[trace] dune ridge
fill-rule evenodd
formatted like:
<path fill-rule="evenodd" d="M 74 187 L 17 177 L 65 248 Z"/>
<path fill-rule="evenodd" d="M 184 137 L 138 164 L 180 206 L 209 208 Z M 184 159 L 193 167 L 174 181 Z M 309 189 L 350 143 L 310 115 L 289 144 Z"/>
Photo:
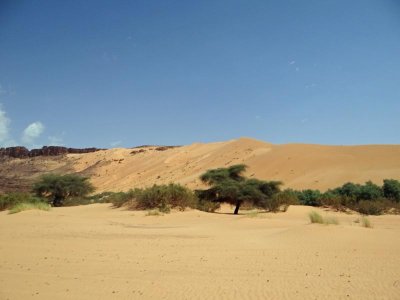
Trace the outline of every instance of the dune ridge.
<path fill-rule="evenodd" d="M 203 187 L 198 178 L 205 170 L 237 164 L 245 164 L 249 166 L 246 176 L 269 180 L 282 180 L 285 187 L 300 189 L 310 188 L 323 190 L 339 186 L 346 182 L 363 183 L 370 180 L 380 185 L 385 178 L 400 179 L 400 145 L 331 146 L 307 144 L 287 144 L 277 145 L 249 138 L 241 138 L 222 142 L 200 143 L 177 147 L 168 147 L 146 146 L 131 148 L 117 148 L 81 154 L 70 154 L 54 157 L 38 157 L 23 159 L 12 159 L 1 162 L 0 178 L 6 183 L 15 184 L 16 180 L 20 180 L 26 188 L 39 175 L 47 172 L 64 173 L 74 172 L 90 177 L 98 192 L 105 191 L 125 191 L 131 188 L 148 186 L 173 182 L 184 184 L 190 188 L 198 188 Z"/>
<path fill-rule="evenodd" d="M 245 164 L 249 166 L 246 176 L 269 180 L 280 180 L 284 182 L 285 187 L 300 189 L 313 188 L 323 190 L 338 186 L 348 181 L 363 183 L 369 180 L 381 184 L 383 179 L 388 178 L 400 179 L 400 145 L 333 146 L 328 146 L 304 144 L 292 144 L 276 145 L 248 138 L 242 138 L 234 140 L 205 144 L 199 143 L 166 150 L 161 152 L 155 151 L 153 147 L 143 147 L 144 152 L 132 154 L 132 149 L 113 149 L 86 154 L 68 154 L 74 172 L 79 172 L 91 176 L 93 184 L 100 190 L 126 190 L 133 187 L 143 187 L 158 183 L 178 182 L 192 188 L 203 187 L 198 178 L 207 169 L 229 166 L 235 164 Z"/>

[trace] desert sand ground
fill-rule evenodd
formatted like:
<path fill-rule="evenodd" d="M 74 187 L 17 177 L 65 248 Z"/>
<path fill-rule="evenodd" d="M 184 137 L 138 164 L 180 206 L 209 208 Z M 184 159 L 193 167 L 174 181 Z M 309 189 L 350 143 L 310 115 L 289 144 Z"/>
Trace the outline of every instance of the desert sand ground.
<path fill-rule="evenodd" d="M 249 215 L 223 214 L 232 210 L 226 206 L 221 213 L 206 213 L 195 210 L 176 212 L 162 216 L 145 216 L 145 212 L 114 209 L 109 204 L 95 204 L 86 206 L 55 208 L 48 212 L 40 211 L 28 211 L 12 215 L 0 212 L 0 299 L 400 299 L 400 217 L 391 215 L 371 217 L 372 229 L 362 227 L 356 222 L 358 215 L 330 212 L 315 208 L 292 205 L 286 213 Z M 307 215 L 313 209 L 324 215 L 336 216 L 341 224 L 337 225 L 310 224 Z"/>

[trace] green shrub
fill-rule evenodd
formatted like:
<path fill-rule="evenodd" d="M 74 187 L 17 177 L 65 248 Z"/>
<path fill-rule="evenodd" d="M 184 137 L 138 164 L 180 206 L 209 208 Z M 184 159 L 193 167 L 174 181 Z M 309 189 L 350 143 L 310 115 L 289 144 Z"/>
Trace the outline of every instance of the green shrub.
<path fill-rule="evenodd" d="M 347 183 L 346 183 L 340 187 L 335 189 L 334 192 L 342 196 L 346 196 L 352 198 L 358 199 L 360 194 L 361 189 L 361 185 L 360 184 L 356 184 L 349 182 Z"/>
<path fill-rule="evenodd" d="M 373 227 L 370 221 L 367 217 L 363 216 L 361 218 L 361 226 L 365 227 L 366 228 L 371 228 Z"/>
<path fill-rule="evenodd" d="M 31 210 L 35 209 L 40 210 L 48 211 L 50 209 L 50 205 L 44 202 L 38 202 L 32 203 L 22 202 L 16 204 L 9 210 L 9 214 L 12 214 L 17 213 L 22 211 Z"/>
<path fill-rule="evenodd" d="M 383 193 L 382 188 L 375 184 L 370 181 L 369 181 L 362 185 L 360 191 L 359 200 L 375 200 L 380 198 L 383 197 Z"/>
<path fill-rule="evenodd" d="M 214 212 L 220 208 L 220 204 L 219 202 L 215 202 L 207 200 L 199 199 L 198 203 L 196 208 L 199 210 L 206 212 Z"/>
<path fill-rule="evenodd" d="M 327 225 L 331 224 L 338 225 L 339 223 L 336 217 L 330 216 L 323 217 L 318 213 L 314 211 L 313 211 L 309 213 L 309 218 L 311 223 L 325 224 Z"/>
<path fill-rule="evenodd" d="M 121 207 L 126 205 L 131 207 L 134 205 L 134 201 L 139 194 L 143 191 L 139 189 L 134 189 L 133 191 L 132 189 L 127 192 L 121 192 L 113 193 L 107 196 L 106 197 L 106 201 L 113 204 L 114 207 Z"/>
<path fill-rule="evenodd" d="M 384 204 L 380 201 L 363 200 L 358 203 L 354 209 L 360 213 L 362 214 L 369 215 L 381 215 L 385 210 L 386 209 Z"/>
<path fill-rule="evenodd" d="M 318 190 L 314 190 L 308 189 L 300 192 L 299 191 L 297 196 L 299 200 L 300 204 L 304 205 L 315 206 L 319 206 L 320 204 L 321 192 Z"/>
<path fill-rule="evenodd" d="M 400 202 L 400 183 L 398 180 L 390 179 L 386 179 L 382 182 L 384 182 L 383 187 L 383 191 L 384 197 L 388 199 L 392 199 L 393 201 Z"/>
<path fill-rule="evenodd" d="M 28 193 L 15 192 L 13 193 L 6 194 L 0 196 L 0 211 L 3 210 L 9 209 L 16 205 L 20 203 L 40 203 L 44 201 L 43 199 L 34 196 Z"/>
<path fill-rule="evenodd" d="M 311 223 L 316 223 L 323 224 L 324 222 L 324 220 L 322 216 L 316 212 L 314 211 L 313 211 L 309 213 L 309 216 L 308 214 Z"/>
<path fill-rule="evenodd" d="M 290 189 L 285 190 L 274 195 L 273 195 L 272 199 L 268 202 L 268 206 L 267 206 L 269 211 L 276 212 L 281 210 L 283 211 L 287 211 L 288 207 L 291 205 L 297 205 L 299 204 L 299 200 L 297 196 L 296 192 Z"/>
<path fill-rule="evenodd" d="M 158 209 L 163 212 L 168 212 L 172 208 L 177 208 L 182 211 L 188 207 L 195 208 L 197 204 L 197 199 L 193 192 L 187 188 L 180 185 L 172 183 L 168 185 L 154 185 L 151 187 L 144 189 L 136 195 L 136 202 L 133 208 L 142 209 Z"/>

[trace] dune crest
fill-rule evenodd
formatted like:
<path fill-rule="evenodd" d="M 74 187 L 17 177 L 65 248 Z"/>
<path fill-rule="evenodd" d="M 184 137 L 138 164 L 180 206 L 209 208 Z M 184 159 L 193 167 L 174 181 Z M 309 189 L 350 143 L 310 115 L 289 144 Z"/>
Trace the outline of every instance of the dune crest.
<path fill-rule="evenodd" d="M 276 145 L 248 138 L 242 138 L 234 140 L 204 144 L 198 143 L 157 152 L 154 147 L 144 147 L 140 153 L 132 153 L 132 149 L 114 149 L 85 154 L 67 155 L 73 161 L 72 165 L 75 171 L 84 173 L 92 177 L 92 181 L 99 190 L 126 190 L 133 187 L 139 187 L 172 182 L 178 182 L 193 188 L 197 188 L 203 186 L 197 178 L 205 171 L 212 168 L 224 167 L 236 164 L 245 164 L 249 166 L 246 176 L 269 180 L 280 180 L 284 182 L 285 186 L 298 189 L 313 188 L 324 190 L 337 186 L 349 181 L 362 183 L 369 180 L 380 184 L 384 178 L 391 178 L 400 179 L 400 145 L 334 146 L 329 146 L 302 144 L 294 144 Z"/>
<path fill-rule="evenodd" d="M 142 187 L 173 182 L 181 183 L 191 188 L 203 187 L 198 178 L 204 171 L 214 168 L 225 167 L 236 164 L 245 164 L 249 166 L 246 176 L 269 180 L 282 180 L 285 187 L 300 189 L 310 188 L 324 190 L 338 186 L 349 181 L 360 183 L 370 180 L 380 185 L 383 179 L 388 178 L 400 179 L 400 145 L 331 146 L 304 144 L 287 144 L 277 145 L 249 138 L 240 138 L 223 142 L 199 143 L 177 147 L 144 146 L 132 148 L 117 148 L 81 154 L 69 154 L 57 157 L 38 157 L 23 159 L 11 159 L 1 163 L 3 167 L 0 171 L 0 177 L 9 178 L 9 182 L 15 182 L 15 178 L 20 178 L 28 188 L 28 181 L 32 181 L 39 175 L 48 172 L 64 173 L 75 172 L 90 177 L 98 192 L 105 191 L 123 191 L 136 187 Z"/>

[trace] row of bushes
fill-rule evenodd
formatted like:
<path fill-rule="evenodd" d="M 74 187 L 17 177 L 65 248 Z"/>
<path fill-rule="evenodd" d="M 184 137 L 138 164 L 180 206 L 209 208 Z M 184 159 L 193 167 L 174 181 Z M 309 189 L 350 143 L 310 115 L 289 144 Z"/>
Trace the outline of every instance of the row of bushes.
<path fill-rule="evenodd" d="M 158 185 L 143 189 L 134 189 L 127 192 L 107 192 L 90 196 L 86 196 L 95 189 L 86 178 L 75 175 L 59 175 L 49 174 L 44 176 L 34 184 L 33 189 L 35 196 L 28 193 L 12 193 L 5 195 L 0 195 L 0 210 L 10 209 L 18 204 L 24 203 L 28 204 L 47 203 L 53 206 L 69 206 L 96 203 L 112 203 L 116 207 L 126 206 L 131 209 L 156 209 L 162 212 L 167 212 L 173 208 L 183 210 L 188 207 L 210 212 L 217 210 L 222 202 L 229 203 L 236 206 L 235 213 L 240 209 L 253 208 L 260 208 L 274 212 L 281 210 L 285 211 L 289 205 L 329 206 L 342 211 L 350 209 L 366 214 L 378 215 L 384 213 L 400 213 L 400 182 L 392 179 L 384 180 L 383 185 L 379 186 L 369 181 L 362 185 L 351 183 L 347 183 L 340 187 L 322 193 L 318 190 L 306 190 L 298 191 L 290 189 L 280 191 L 281 182 L 270 181 L 270 182 L 246 178 L 242 174 L 246 169 L 246 165 L 236 165 L 226 168 L 221 168 L 207 171 L 199 178 L 205 183 L 209 185 L 210 189 L 192 191 L 178 184 Z"/>
<path fill-rule="evenodd" d="M 323 193 L 318 190 L 307 189 L 307 190 L 298 191 L 291 189 L 287 189 L 279 193 L 279 197 L 292 204 L 297 204 L 313 206 L 322 206 L 331 207 L 337 210 L 344 211 L 348 208 L 367 215 L 379 215 L 385 213 L 400 213 L 400 182 L 392 179 L 385 179 L 381 187 L 369 181 L 362 185 L 361 184 L 347 183 L 340 187 L 329 190 Z"/>

